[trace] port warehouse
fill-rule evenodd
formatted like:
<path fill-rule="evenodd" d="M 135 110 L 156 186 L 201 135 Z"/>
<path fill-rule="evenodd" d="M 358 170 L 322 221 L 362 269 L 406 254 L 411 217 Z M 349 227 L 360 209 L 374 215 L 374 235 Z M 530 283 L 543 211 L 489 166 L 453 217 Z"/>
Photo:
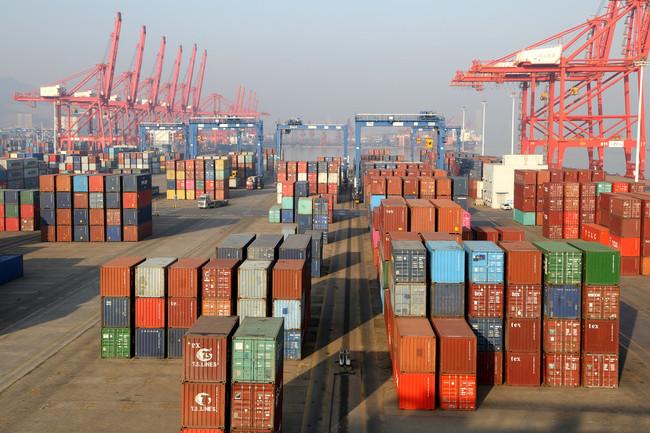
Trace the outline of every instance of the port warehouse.
<path fill-rule="evenodd" d="M 327 249 L 333 249 L 338 247 L 340 250 L 343 245 L 339 245 L 342 243 L 347 242 L 343 234 L 336 234 L 339 230 L 333 230 L 330 228 L 331 233 L 332 231 L 332 245 L 326 247 L 325 254 L 327 258 Z M 375 288 L 373 292 L 369 294 L 376 307 L 379 303 L 378 301 L 379 289 L 378 280 L 371 275 L 373 274 L 368 274 L 367 279 L 369 285 L 373 284 Z M 532 240 L 541 240 L 543 239 L 538 233 L 532 232 L 531 234 L 530 232 L 531 228 L 527 227 L 521 227 L 514 223 L 510 219 L 506 218 L 502 225 L 505 226 L 513 226 L 518 227 L 522 230 L 527 230 L 527 235 L 530 233 L 532 237 L 531 241 Z M 260 219 L 267 220 L 267 212 L 277 201 L 276 193 L 274 191 L 269 198 L 268 202 L 265 208 L 260 209 Z M 367 227 L 370 221 L 367 217 L 367 212 L 364 208 L 360 207 L 357 209 L 363 216 L 358 216 L 363 220 L 358 222 L 361 228 Z M 306 340 L 306 346 L 307 348 L 306 353 L 309 354 L 310 352 L 309 346 L 317 343 L 318 335 L 314 335 L 314 333 L 312 330 L 311 337 L 308 332 Z M 372 236 L 368 231 L 362 236 L 365 243 L 361 243 L 357 248 L 363 251 L 364 248 L 366 248 L 365 244 L 372 245 Z M 347 209 L 353 209 L 349 202 L 340 203 L 338 206 L 341 211 L 343 216 L 347 212 L 351 212 Z M 178 387 L 175 389 L 171 389 L 170 392 L 172 394 L 170 400 L 178 402 L 180 393 Z M 519 389 L 510 388 L 513 390 L 511 391 L 500 391 L 504 393 L 502 398 L 504 398 L 506 402 L 508 400 L 507 393 L 510 392 L 514 393 L 514 395 L 520 395 L 517 393 L 526 392 Z M 95 349 L 94 354 L 96 356 L 98 356 L 98 346 L 97 339 L 98 331 L 94 336 L 92 344 Z M 337 265 L 336 260 L 329 262 L 328 270 L 333 270 L 336 275 Z M 483 209 L 479 208 L 469 207 L 470 211 L 479 216 Z M 285 385 L 289 387 L 288 389 L 291 389 L 291 379 L 287 380 L 286 376 L 291 377 L 291 372 L 285 375 Z M 268 225 L 264 224 L 265 228 L 269 230 L 279 230 L 279 226 L 274 226 L 278 229 L 273 229 L 274 225 Z M 294 419 L 303 419 L 303 414 L 300 410 L 299 413 L 294 414 Z M 487 404 L 478 404 L 478 411 L 486 410 Z M 497 218 L 503 218 L 503 211 L 494 211 L 497 212 L 494 217 Z M 621 387 L 624 388 L 625 384 L 625 374 L 621 374 Z M 364 262 L 366 265 L 368 260 L 373 260 L 372 256 L 374 253 L 372 254 L 368 254 Z M 376 312 L 377 308 L 372 308 L 377 315 L 377 317 L 381 318 L 381 308 Z M 334 276 L 327 274 L 323 277 L 323 281 L 327 281 Z M 173 420 L 176 426 L 178 426 L 180 417 L 176 416 Z M 562 395 L 566 395 L 566 390 L 561 389 L 553 392 L 559 392 Z M 242 232 L 242 233 L 251 231 L 244 228 L 236 231 L 237 232 Z M 289 415 L 289 419 L 291 419 L 291 409 L 284 409 Z M 141 360 L 135 360 L 135 362 L 140 362 L 144 363 L 151 362 L 143 359 Z M 236 202 L 237 202 L 239 197 L 235 197 L 233 200 L 233 205 L 237 206 Z M 146 251 L 142 251 L 144 256 L 153 256 L 150 254 Z M 209 247 L 212 251 L 217 242 L 216 241 Z M 193 209 L 188 207 L 187 209 L 187 213 L 195 211 Z M 396 401 L 392 406 L 397 409 L 398 406 L 398 402 Z M 478 392 L 480 402 L 481 388 L 479 385 Z M 334 224 L 340 224 L 345 221 L 336 221 L 336 217 Z M 314 320 L 316 327 L 318 327 L 320 321 Z M 385 331 L 383 336 L 380 335 L 376 338 L 386 338 Z M 368 264 L 367 269 L 373 269 L 372 264 Z M 622 292 L 625 293 L 625 286 L 626 285 L 622 284 Z M 621 320 L 624 322 L 626 320 L 624 315 L 622 314 Z M 209 254 L 207 251 L 203 254 L 206 256 L 210 256 L 211 250 Z M 316 354 L 312 353 L 305 358 L 309 360 L 309 356 L 313 356 Z M 634 362 L 628 358 L 625 363 Z M 317 289 L 316 293 L 318 293 L 318 281 L 315 285 Z M 345 325 L 344 321 L 340 324 L 345 328 Z M 315 314 L 315 316 L 320 317 L 322 312 L 319 314 Z M 329 260 L 332 260 L 333 256 L 329 255 Z M 99 300 L 95 303 L 95 307 L 99 304 Z M 288 366 L 287 369 L 291 370 L 292 366 Z M 317 309 L 319 304 L 317 302 L 315 305 Z M 287 428 L 286 421 L 284 424 L 286 430 Z M 176 375 L 176 382 L 178 379 L 179 375 Z M 287 398 L 287 394 L 285 390 L 285 399 Z M 124 254 L 118 254 L 118 256 L 124 256 Z M 100 265 L 106 262 L 98 263 L 96 264 Z M 556 395 L 555 398 L 563 398 Z M 354 366 L 355 363 L 353 359 L 352 365 Z M 475 215 L 474 221 L 478 221 L 477 220 Z M 157 239 L 150 239 L 155 242 Z M 354 354 L 354 347 L 351 348 Z M 293 361 L 288 361 L 287 364 L 289 364 Z M 246 197 L 242 194 L 241 198 Z M 388 378 L 393 375 L 390 373 Z M 160 218 L 169 218 L 164 216 Z M 177 257 L 178 255 L 174 254 L 173 256 Z M 244 190 L 240 192 L 244 194 Z M 160 254 L 156 254 L 157 256 L 161 256 Z M 122 367 L 116 366 L 118 369 Z M 494 393 L 494 389 L 490 393 Z M 390 366 L 389 368 L 389 374 L 390 372 Z M 261 234 L 262 230 L 259 231 Z M 160 228 L 163 229 L 164 226 Z M 29 260 L 26 261 L 29 263 Z M 367 230 L 366 228 L 363 230 Z M 154 238 L 156 237 L 154 234 Z M 373 283 L 369 282 L 373 281 Z M 285 419 L 287 418 L 285 415 Z"/>

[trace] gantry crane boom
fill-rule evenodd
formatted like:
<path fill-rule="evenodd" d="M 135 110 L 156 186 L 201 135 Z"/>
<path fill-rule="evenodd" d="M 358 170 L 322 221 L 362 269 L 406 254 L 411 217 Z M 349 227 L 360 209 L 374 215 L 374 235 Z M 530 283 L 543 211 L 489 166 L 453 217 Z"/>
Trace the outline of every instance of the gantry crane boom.
<path fill-rule="evenodd" d="M 203 82 L 205 68 L 207 56 L 207 50 L 204 50 L 201 63 L 199 76 L 197 85 L 193 93 L 192 112 L 192 116 L 195 116 L 198 111 L 200 100 Z"/>

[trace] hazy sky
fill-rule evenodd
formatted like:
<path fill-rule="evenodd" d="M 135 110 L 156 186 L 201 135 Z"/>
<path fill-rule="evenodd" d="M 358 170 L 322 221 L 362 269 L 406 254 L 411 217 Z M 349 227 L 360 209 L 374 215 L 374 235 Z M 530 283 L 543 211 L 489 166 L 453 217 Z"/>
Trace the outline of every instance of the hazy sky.
<path fill-rule="evenodd" d="M 148 28 L 141 80 L 151 75 L 162 35 L 167 39 L 163 83 L 169 79 L 178 44 L 183 46 L 182 79 L 186 72 L 192 44 L 198 44 L 197 69 L 202 51 L 207 48 L 208 56 L 202 94 L 219 93 L 234 101 L 237 85 L 257 92 L 260 110 L 269 112 L 264 132 L 273 130 L 273 122 L 298 115 L 306 122 L 345 122 L 356 113 L 413 112 L 430 109 L 459 122 L 462 105 L 467 107 L 468 122 L 480 130 L 481 100 L 487 100 L 486 153 L 499 154 L 510 148 L 511 87 L 503 85 L 481 92 L 448 86 L 456 71 L 468 69 L 473 59 L 491 60 L 501 57 L 585 21 L 596 13 L 601 0 L 548 0 L 541 2 L 515 0 L 416 1 L 255 1 L 59 1 L 2 0 L 0 23 L 0 76 L 11 77 L 36 86 L 44 85 L 84 70 L 104 61 L 117 11 L 123 14 L 116 76 L 128 69 L 134 56 L 141 25 Z"/>

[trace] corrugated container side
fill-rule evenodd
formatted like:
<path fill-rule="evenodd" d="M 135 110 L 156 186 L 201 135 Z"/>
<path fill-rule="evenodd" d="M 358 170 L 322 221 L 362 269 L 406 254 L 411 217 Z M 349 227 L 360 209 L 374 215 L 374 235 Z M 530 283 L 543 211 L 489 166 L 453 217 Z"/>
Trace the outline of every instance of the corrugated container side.
<path fill-rule="evenodd" d="M 306 260 L 300 260 L 282 259 L 277 261 L 273 268 L 272 275 L 272 297 L 275 299 L 301 299 L 303 292 L 310 289 L 311 283 L 311 279 L 308 275 Z"/>
<path fill-rule="evenodd" d="M 232 431 L 236 431 L 247 432 L 251 431 L 261 432 L 280 431 L 282 422 L 283 383 L 282 372 L 280 372 L 280 376 L 274 384 L 244 383 L 236 383 L 232 385 L 230 405 L 231 423 Z"/>
<path fill-rule="evenodd" d="M 582 350 L 587 353 L 596 354 L 614 354 L 618 353 L 619 345 L 619 320 L 584 319 L 582 322 Z"/>
<path fill-rule="evenodd" d="M 582 273 L 582 283 L 590 285 L 618 285 L 620 282 L 620 252 L 610 247 L 597 242 L 581 241 L 571 241 L 567 243 L 583 252 L 582 262 L 583 266 Z"/>
<path fill-rule="evenodd" d="M 531 244 L 527 242 L 502 242 L 498 244 L 505 251 L 505 258 L 506 282 L 510 284 L 540 284 L 542 280 L 542 253 Z"/>
<path fill-rule="evenodd" d="M 166 328 L 166 300 L 163 298 L 135 298 L 135 326 L 138 328 Z"/>
<path fill-rule="evenodd" d="M 580 386 L 580 372 L 581 358 L 579 354 L 571 354 L 543 353 L 543 382 L 546 386 L 557 387 L 576 387 Z"/>
<path fill-rule="evenodd" d="M 579 353 L 581 346 L 581 321 L 578 319 L 550 319 L 545 317 L 543 320 L 543 350 L 550 353 Z"/>
<path fill-rule="evenodd" d="M 238 298 L 262 298 L 266 299 L 269 295 L 272 271 L 272 261 L 266 260 L 247 260 L 238 267 Z"/>
<path fill-rule="evenodd" d="M 594 354 L 582 353 L 582 360 L 581 377 L 583 386 L 590 388 L 614 388 L 618 387 L 618 366 L 619 356 L 616 354 Z"/>
<path fill-rule="evenodd" d="M 279 248 L 284 236 L 280 234 L 261 234 L 248 246 L 247 253 L 247 259 L 256 260 L 270 260 L 272 261 L 277 259 L 279 254 Z"/>
<path fill-rule="evenodd" d="M 230 348 L 232 337 L 240 321 L 237 316 L 225 317 L 217 317 L 201 316 L 184 336 L 183 341 L 185 356 L 183 360 L 183 372 L 182 377 L 184 381 L 205 382 L 223 382 L 228 383 L 230 376 Z"/>
<path fill-rule="evenodd" d="M 283 342 L 284 332 L 283 319 L 277 318 L 257 318 L 249 317 L 243 319 L 237 331 L 233 336 L 232 353 L 232 382 L 237 383 L 273 383 L 279 376 L 283 363 L 284 344 Z"/>
<path fill-rule="evenodd" d="M 582 285 L 582 317 L 588 319 L 618 319 L 620 315 L 620 286 L 600 285 Z"/>
<path fill-rule="evenodd" d="M 261 318 L 269 316 L 269 310 L 271 306 L 267 299 L 268 298 L 239 298 L 237 301 L 237 314 L 242 320 L 247 317 Z"/>
<path fill-rule="evenodd" d="M 501 385 L 503 382 L 503 352 L 479 352 L 477 354 L 477 385 Z"/>
<path fill-rule="evenodd" d="M 468 309 L 467 313 L 470 318 L 477 317 L 494 317 L 498 318 L 503 317 L 503 308 L 504 288 L 503 284 L 480 284 L 468 283 L 467 288 L 467 299 Z M 478 351 L 483 351 L 480 347 Z"/>
<path fill-rule="evenodd" d="M 169 328 L 167 331 L 167 357 L 173 359 L 182 359 L 183 353 L 183 336 L 188 329 L 186 328 Z"/>
<path fill-rule="evenodd" d="M 135 356 L 138 358 L 164 358 L 166 353 L 166 348 L 165 329 L 136 328 L 135 333 Z"/>
<path fill-rule="evenodd" d="M 456 242 L 448 241 L 426 241 L 426 247 L 428 251 L 430 267 L 430 278 L 433 283 L 461 283 L 465 281 L 465 254 L 462 248 Z"/>
<path fill-rule="evenodd" d="M 167 284 L 167 279 L 168 267 L 178 260 L 175 258 L 150 258 L 136 267 L 135 279 L 136 287 L 136 297 L 164 298 L 166 294 Z"/>
<path fill-rule="evenodd" d="M 542 345 L 542 323 L 540 319 L 532 318 L 508 318 L 505 322 L 505 350 L 509 352 L 539 352 Z"/>
<path fill-rule="evenodd" d="M 427 287 L 426 283 L 392 283 L 391 292 L 393 309 L 395 316 L 413 316 L 426 317 L 426 297 Z"/>
<path fill-rule="evenodd" d="M 170 328 L 190 328 L 196 320 L 198 316 L 198 303 L 197 298 L 168 298 L 167 313 L 167 326 Z"/>
<path fill-rule="evenodd" d="M 133 296 L 135 289 L 135 267 L 145 261 L 145 258 L 136 258 L 122 257 L 111 261 L 101 266 L 100 271 L 100 296 L 125 297 Z"/>
<path fill-rule="evenodd" d="M 464 319 L 448 318 L 431 318 L 432 325 L 436 333 L 438 344 L 437 350 L 438 356 L 438 360 L 437 371 L 442 374 L 453 373 L 459 373 L 476 374 L 476 366 L 477 339 L 470 327 Z"/>
<path fill-rule="evenodd" d="M 463 317 L 465 313 L 465 285 L 461 283 L 431 283 L 431 292 L 429 297 L 430 301 L 430 317 Z"/>
<path fill-rule="evenodd" d="M 391 244 L 391 262 L 392 276 L 395 282 L 426 282 L 426 250 L 421 241 L 393 241 Z"/>
<path fill-rule="evenodd" d="M 101 358 L 130 358 L 133 354 L 133 340 L 131 333 L 131 328 L 103 328 L 101 331 Z"/>
<path fill-rule="evenodd" d="M 237 284 L 237 268 L 241 262 L 237 259 L 213 259 L 203 267 L 202 286 L 202 293 L 203 297 L 215 297 L 226 298 L 231 297 L 236 298 Z"/>
<path fill-rule="evenodd" d="M 446 410 L 476 410 L 476 374 L 440 374 L 438 391 L 439 399 L 439 408 Z"/>
<path fill-rule="evenodd" d="M 505 307 L 506 317 L 511 318 L 540 318 L 542 313 L 542 284 L 507 284 L 505 290 Z"/>
<path fill-rule="evenodd" d="M 394 374 L 399 408 L 405 410 L 431 410 L 435 409 L 436 383 L 436 373 L 400 372 L 401 364 L 400 368 L 396 369 Z"/>
<path fill-rule="evenodd" d="M 434 332 L 428 319 L 424 318 L 396 318 L 395 322 L 396 338 L 395 342 L 396 352 L 400 372 L 415 373 L 424 373 L 435 372 L 436 362 L 436 341 Z"/>
<path fill-rule="evenodd" d="M 503 350 L 503 322 L 501 318 L 471 318 L 469 321 L 472 329 L 477 338 L 477 350 L 484 352 L 494 352 Z"/>
<path fill-rule="evenodd" d="M 580 318 L 581 296 L 581 287 L 572 285 L 566 286 L 561 286 L 548 284 L 543 286 L 544 316 L 551 318 L 558 318 L 573 319 Z"/>
<path fill-rule="evenodd" d="M 202 267 L 210 260 L 206 258 L 182 258 L 168 268 L 168 296 L 173 297 L 197 297 L 199 294 L 199 289 L 202 272 Z"/>
<path fill-rule="evenodd" d="M 284 359 L 299 360 L 301 359 L 301 355 L 303 336 L 303 330 L 284 330 Z"/>
<path fill-rule="evenodd" d="M 303 299 L 299 300 L 291 299 L 292 300 L 278 299 L 273 299 L 273 317 L 283 318 L 285 330 L 288 329 L 302 329 L 303 325 L 305 310 L 305 295 L 303 292 Z"/>
<path fill-rule="evenodd" d="M 466 252 L 467 268 L 467 273 L 468 281 L 475 283 L 482 283 L 486 284 L 493 283 L 503 283 L 504 279 L 504 252 L 492 242 L 488 241 L 464 241 L 463 246 Z"/>
<path fill-rule="evenodd" d="M 216 248 L 216 258 L 233 259 L 238 259 L 242 261 L 246 260 L 246 248 L 254 241 L 256 234 L 232 234 L 218 245 Z"/>
<path fill-rule="evenodd" d="M 182 384 L 181 409 L 181 425 L 184 427 L 214 427 L 226 429 L 227 385 L 223 383 L 206 383 L 184 382 Z"/>
<path fill-rule="evenodd" d="M 541 373 L 540 368 L 541 356 L 539 352 L 505 352 L 505 383 L 512 386 L 539 386 L 541 381 Z"/>
<path fill-rule="evenodd" d="M 236 315 L 236 298 L 202 298 L 202 305 L 201 314 L 204 316 L 232 316 Z"/>
<path fill-rule="evenodd" d="M 102 327 L 107 328 L 130 328 L 133 324 L 133 313 L 134 315 L 133 305 L 130 297 L 102 297 Z"/>

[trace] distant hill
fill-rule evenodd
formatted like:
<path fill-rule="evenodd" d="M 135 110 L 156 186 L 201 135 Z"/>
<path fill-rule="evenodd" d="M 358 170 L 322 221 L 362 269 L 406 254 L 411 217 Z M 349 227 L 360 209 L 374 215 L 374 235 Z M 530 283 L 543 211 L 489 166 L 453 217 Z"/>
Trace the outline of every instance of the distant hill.
<path fill-rule="evenodd" d="M 52 127 L 52 110 L 50 104 L 39 103 L 37 108 L 33 109 L 21 102 L 11 101 L 15 92 L 23 93 L 31 91 L 39 87 L 38 86 L 24 83 L 9 77 L 0 77 L 0 126 L 5 127 L 12 127 L 17 125 L 17 113 L 31 113 L 33 116 L 33 122 L 34 126 L 43 123 L 45 127 Z"/>

